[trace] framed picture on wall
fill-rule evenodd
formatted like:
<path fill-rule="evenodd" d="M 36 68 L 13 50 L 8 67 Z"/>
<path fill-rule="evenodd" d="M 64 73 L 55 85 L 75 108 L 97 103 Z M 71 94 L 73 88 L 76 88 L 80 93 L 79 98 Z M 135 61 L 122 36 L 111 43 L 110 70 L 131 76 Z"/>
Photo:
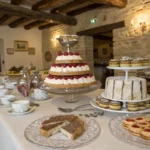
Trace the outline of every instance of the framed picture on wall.
<path fill-rule="evenodd" d="M 49 62 L 52 60 L 52 55 L 50 51 L 46 51 L 45 54 L 45 59 L 48 63 Z"/>
<path fill-rule="evenodd" d="M 7 54 L 14 54 L 14 49 L 12 48 L 7 48 Z"/>
<path fill-rule="evenodd" d="M 28 54 L 31 55 L 35 55 L 35 48 L 31 47 L 29 48 L 28 49 Z"/>
<path fill-rule="evenodd" d="M 15 41 L 14 44 L 14 49 L 17 51 L 27 51 L 28 49 L 28 42 L 26 41 Z"/>

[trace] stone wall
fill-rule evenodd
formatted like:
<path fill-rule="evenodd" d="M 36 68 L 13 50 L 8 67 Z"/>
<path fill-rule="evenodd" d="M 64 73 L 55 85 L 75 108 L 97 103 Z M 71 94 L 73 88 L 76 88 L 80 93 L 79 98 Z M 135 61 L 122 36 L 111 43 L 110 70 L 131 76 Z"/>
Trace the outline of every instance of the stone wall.
<path fill-rule="evenodd" d="M 150 46 L 149 37 L 150 39 L 149 25 L 143 33 L 141 29 L 139 26 L 139 22 L 137 22 L 138 15 L 139 17 L 144 16 L 145 21 L 150 23 L 150 17 L 148 16 L 150 11 L 150 0 L 128 0 L 128 4 L 125 8 L 121 9 L 114 7 L 110 7 L 106 6 L 84 13 L 80 15 L 76 16 L 78 23 L 76 26 L 72 26 L 62 25 L 56 26 L 52 28 L 44 30 L 42 34 L 43 38 L 43 49 L 42 47 L 43 53 L 43 55 L 45 51 L 49 50 L 52 52 L 53 56 L 53 60 L 54 60 L 58 51 L 60 50 L 64 51 L 65 49 L 64 47 L 60 46 L 60 44 L 55 40 L 58 35 L 69 34 L 76 34 L 76 32 L 96 27 L 121 21 L 125 21 L 125 26 L 124 28 L 116 29 L 113 31 L 113 37 L 114 43 L 113 48 L 115 57 L 118 58 L 125 55 L 127 56 L 138 57 L 142 56 L 142 57 L 146 56 L 146 57 L 150 58 L 149 48 Z M 90 37 L 85 36 L 81 36 L 79 39 L 79 43 L 75 46 L 73 48 L 74 51 L 79 51 L 81 55 L 85 61 L 89 62 L 89 63 L 92 68 L 93 64 L 93 39 Z M 54 62 L 52 61 L 48 63 L 44 61 L 44 66 L 45 68 L 49 68 L 50 64 Z M 97 22 L 94 24 L 90 24 L 90 19 L 92 19 L 93 18 L 97 18 Z M 134 26 L 131 26 L 131 20 L 134 19 Z"/>

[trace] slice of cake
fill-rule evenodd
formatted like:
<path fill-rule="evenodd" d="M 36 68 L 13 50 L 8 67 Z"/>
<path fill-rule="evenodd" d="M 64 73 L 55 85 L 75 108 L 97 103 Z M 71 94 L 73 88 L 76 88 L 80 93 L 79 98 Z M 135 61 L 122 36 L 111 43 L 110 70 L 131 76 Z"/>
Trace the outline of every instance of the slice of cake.
<path fill-rule="evenodd" d="M 65 126 L 70 122 L 64 121 L 59 121 L 61 122 L 54 123 L 44 126 L 43 125 L 40 129 L 40 134 L 45 137 L 48 137 L 55 134 L 59 132 L 61 127 Z"/>
<path fill-rule="evenodd" d="M 124 81 L 123 92 L 123 100 L 132 100 L 132 81 L 130 80 L 126 80 Z"/>
<path fill-rule="evenodd" d="M 141 90 L 141 81 L 139 80 L 135 80 L 133 83 L 133 100 L 141 100 L 142 99 Z"/>
<path fill-rule="evenodd" d="M 107 93 L 106 97 L 109 98 L 111 98 L 112 100 L 113 96 L 114 91 L 113 93 L 114 89 L 114 80 L 110 78 L 108 81 L 107 89 Z"/>
<path fill-rule="evenodd" d="M 44 121 L 41 126 L 45 126 L 58 123 L 64 121 L 72 122 L 80 120 L 79 119 L 79 117 L 78 116 L 70 115 L 63 115 L 65 116 L 61 115 L 60 116 L 56 116 L 52 117 L 47 120 Z"/>
<path fill-rule="evenodd" d="M 118 99 L 121 100 L 122 98 L 122 91 L 123 85 L 123 81 L 119 80 L 115 80 L 114 89 L 114 93 L 113 97 L 114 99 Z"/>
<path fill-rule="evenodd" d="M 77 138 L 81 135 L 83 134 L 84 130 L 84 122 L 80 120 L 79 121 L 73 122 L 72 122 L 69 124 L 65 126 L 60 129 L 61 133 L 68 137 L 69 139 L 73 140 Z"/>
<path fill-rule="evenodd" d="M 147 96 L 147 84 L 145 79 L 144 78 L 141 82 L 142 84 L 142 99 L 145 99 Z"/>

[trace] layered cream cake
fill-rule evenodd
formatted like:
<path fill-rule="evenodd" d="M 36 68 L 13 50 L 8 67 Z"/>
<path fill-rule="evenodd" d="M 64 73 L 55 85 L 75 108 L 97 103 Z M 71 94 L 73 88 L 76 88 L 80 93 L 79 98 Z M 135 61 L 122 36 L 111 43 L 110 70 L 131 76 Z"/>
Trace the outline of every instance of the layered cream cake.
<path fill-rule="evenodd" d="M 141 100 L 146 98 L 147 96 L 147 89 L 146 80 L 142 78 L 134 77 L 129 77 L 129 79 L 127 80 L 125 80 L 125 77 L 108 77 L 106 81 L 105 96 L 106 97 L 110 99 L 127 100 Z"/>
<path fill-rule="evenodd" d="M 45 85 L 58 88 L 73 88 L 86 87 L 95 84 L 96 81 L 94 75 L 90 73 L 90 69 L 87 63 L 84 63 L 78 52 L 73 53 L 71 52 L 65 52 L 64 54 L 59 52 L 55 62 L 56 63 L 52 65 L 49 71 L 49 75 L 45 78 L 44 83 Z"/>
<path fill-rule="evenodd" d="M 84 87 L 90 85 L 95 84 L 95 77 L 91 74 L 87 74 L 89 75 L 72 76 L 56 76 L 50 75 L 47 77 L 46 77 L 45 81 L 44 81 L 46 85 L 60 88 L 66 88 L 73 87 L 71 88 Z"/>
<path fill-rule="evenodd" d="M 57 57 L 56 58 L 55 64 L 56 62 L 56 64 L 63 63 L 74 63 L 74 62 L 78 63 L 82 62 L 82 59 L 78 52 L 73 52 L 75 53 L 71 52 L 63 52 L 65 53 L 59 52 Z"/>
<path fill-rule="evenodd" d="M 59 75 L 61 72 L 61 75 L 74 75 L 75 72 L 78 76 L 79 75 L 90 73 L 90 69 L 87 63 L 80 63 L 78 64 L 53 64 L 50 69 L 49 72 L 50 74 L 55 75 Z"/>

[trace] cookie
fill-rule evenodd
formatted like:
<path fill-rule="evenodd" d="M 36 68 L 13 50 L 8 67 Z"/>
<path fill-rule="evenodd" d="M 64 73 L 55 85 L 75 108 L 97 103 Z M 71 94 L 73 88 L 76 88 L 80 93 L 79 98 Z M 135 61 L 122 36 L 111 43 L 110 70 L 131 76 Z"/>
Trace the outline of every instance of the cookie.
<path fill-rule="evenodd" d="M 140 136 L 140 134 L 141 130 L 142 130 L 140 126 L 136 124 L 132 124 L 134 125 L 129 126 L 129 130 L 131 134 L 136 136 Z"/>
<path fill-rule="evenodd" d="M 130 128 L 128 127 L 136 123 L 134 119 L 132 118 L 128 118 L 124 120 L 122 124 L 124 128 L 128 130 Z"/>
<path fill-rule="evenodd" d="M 113 110 L 119 110 L 123 107 L 121 107 L 121 103 L 119 102 L 111 101 L 109 104 L 109 108 Z"/>
<path fill-rule="evenodd" d="M 109 105 L 110 101 L 106 99 L 104 99 L 102 98 L 99 102 L 99 104 L 98 105 L 103 108 L 109 108 Z"/>

